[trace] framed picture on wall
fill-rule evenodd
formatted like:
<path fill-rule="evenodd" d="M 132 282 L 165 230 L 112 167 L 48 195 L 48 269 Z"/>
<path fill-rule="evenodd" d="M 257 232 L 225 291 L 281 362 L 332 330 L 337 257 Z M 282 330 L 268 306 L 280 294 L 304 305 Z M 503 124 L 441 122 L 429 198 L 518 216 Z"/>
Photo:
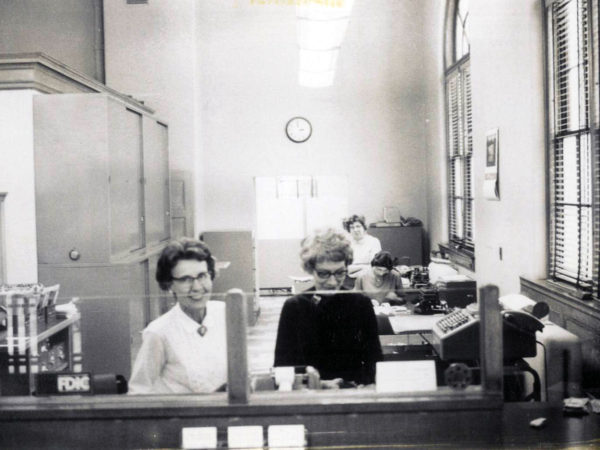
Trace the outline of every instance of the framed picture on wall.
<path fill-rule="evenodd" d="M 486 167 L 497 167 L 498 139 L 498 130 L 496 129 L 487 134 L 486 139 L 486 149 L 487 147 L 486 156 Z"/>
<path fill-rule="evenodd" d="M 499 131 L 497 128 L 486 132 L 486 164 L 484 178 L 484 195 L 486 199 L 493 200 L 500 200 L 499 191 Z"/>

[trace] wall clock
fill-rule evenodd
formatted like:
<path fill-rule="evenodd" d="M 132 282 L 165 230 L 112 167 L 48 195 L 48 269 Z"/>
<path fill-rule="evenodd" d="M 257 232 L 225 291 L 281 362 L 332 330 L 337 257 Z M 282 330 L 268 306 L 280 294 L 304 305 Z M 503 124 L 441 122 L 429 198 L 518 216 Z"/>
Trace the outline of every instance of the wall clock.
<path fill-rule="evenodd" d="M 287 122 L 285 129 L 287 135 L 290 140 L 296 143 L 301 143 L 307 141 L 310 137 L 312 133 L 312 127 L 309 121 L 302 117 L 294 117 Z"/>

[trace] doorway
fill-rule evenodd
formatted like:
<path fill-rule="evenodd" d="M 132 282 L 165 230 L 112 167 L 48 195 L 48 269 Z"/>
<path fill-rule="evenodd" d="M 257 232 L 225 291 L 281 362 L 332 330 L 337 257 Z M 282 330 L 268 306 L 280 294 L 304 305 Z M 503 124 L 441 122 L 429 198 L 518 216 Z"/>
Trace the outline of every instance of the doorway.
<path fill-rule="evenodd" d="M 290 276 L 304 276 L 299 257 L 300 243 L 305 236 L 316 229 L 329 227 L 342 228 L 342 219 L 348 215 L 347 177 L 343 176 L 274 176 L 272 177 L 255 177 L 256 225 L 258 284 L 260 289 L 289 289 L 292 281 Z"/>

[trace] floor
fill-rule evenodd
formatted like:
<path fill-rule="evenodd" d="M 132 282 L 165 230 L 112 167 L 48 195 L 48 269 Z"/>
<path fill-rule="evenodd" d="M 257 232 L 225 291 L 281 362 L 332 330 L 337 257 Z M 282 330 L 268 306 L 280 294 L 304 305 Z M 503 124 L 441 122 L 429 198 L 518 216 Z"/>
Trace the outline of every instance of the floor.
<path fill-rule="evenodd" d="M 248 327 L 248 368 L 250 372 L 262 372 L 269 371 L 273 365 L 275 344 L 278 324 L 280 312 L 284 302 L 287 297 L 275 296 L 264 296 L 260 298 L 260 312 L 256 324 L 252 327 Z"/>

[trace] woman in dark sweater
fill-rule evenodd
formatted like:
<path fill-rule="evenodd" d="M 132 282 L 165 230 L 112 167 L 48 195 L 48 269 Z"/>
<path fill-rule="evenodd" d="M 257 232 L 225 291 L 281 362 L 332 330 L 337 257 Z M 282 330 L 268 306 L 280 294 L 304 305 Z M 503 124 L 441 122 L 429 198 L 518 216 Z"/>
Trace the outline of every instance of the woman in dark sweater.
<path fill-rule="evenodd" d="M 310 365 L 317 369 L 324 380 L 340 378 L 346 383 L 369 384 L 375 381 L 375 363 L 383 359 L 377 329 L 377 323 L 370 299 L 362 294 L 346 291 L 339 291 L 347 274 L 347 267 L 352 261 L 352 251 L 350 241 L 346 233 L 331 228 L 323 231 L 319 231 L 303 240 L 300 254 L 304 269 L 314 277 L 314 287 L 285 301 L 281 314 L 278 328 L 274 366 L 299 366 Z"/>

